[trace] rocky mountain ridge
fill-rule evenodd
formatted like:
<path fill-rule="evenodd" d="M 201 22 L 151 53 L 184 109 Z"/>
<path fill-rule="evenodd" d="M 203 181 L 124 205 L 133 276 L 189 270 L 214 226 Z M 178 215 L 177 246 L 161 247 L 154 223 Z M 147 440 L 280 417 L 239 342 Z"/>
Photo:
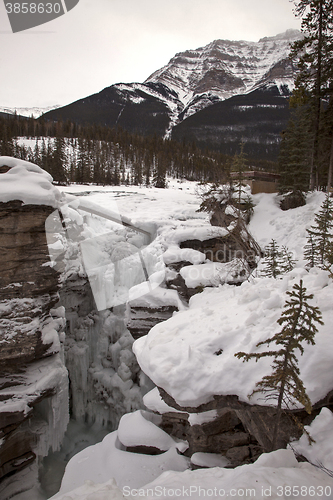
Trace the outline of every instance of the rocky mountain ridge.
<path fill-rule="evenodd" d="M 169 63 L 148 77 L 144 83 L 118 83 L 107 88 L 98 93 L 44 114 L 44 119 L 57 120 L 70 120 L 83 124 L 98 124 L 111 127 L 119 126 L 126 130 L 143 135 L 158 135 L 166 138 L 187 139 L 188 132 L 185 124 L 187 119 L 208 108 L 214 113 L 214 107 L 237 96 L 245 96 L 274 90 L 276 95 L 284 97 L 289 96 L 292 89 L 296 69 L 288 58 L 290 44 L 302 36 L 298 30 L 287 30 L 285 33 L 262 39 L 256 42 L 216 40 L 203 47 L 176 54 Z M 182 133 L 174 132 L 178 124 L 182 124 Z M 208 143 L 215 142 L 210 139 L 217 134 L 213 131 L 208 139 Z M 218 131 L 217 145 L 224 138 Z M 199 130 L 204 130 L 205 126 L 199 120 Z M 284 129 L 286 118 L 284 118 L 280 131 Z M 274 106 L 270 111 L 274 121 Z M 278 141 L 275 131 L 273 142 Z M 269 106 L 270 95 L 265 105 Z M 247 142 L 246 132 L 243 140 Z"/>
<path fill-rule="evenodd" d="M 285 91 L 284 87 L 292 88 L 295 69 L 288 57 L 291 43 L 301 37 L 299 30 L 289 30 L 273 37 L 266 37 L 256 42 L 220 40 L 216 40 L 203 47 L 176 54 L 167 65 L 153 73 L 145 82 L 163 83 L 176 92 L 184 107 L 182 114 L 182 119 L 215 102 L 227 99 L 238 94 L 245 94 L 267 85 L 276 85 L 283 95 Z"/>

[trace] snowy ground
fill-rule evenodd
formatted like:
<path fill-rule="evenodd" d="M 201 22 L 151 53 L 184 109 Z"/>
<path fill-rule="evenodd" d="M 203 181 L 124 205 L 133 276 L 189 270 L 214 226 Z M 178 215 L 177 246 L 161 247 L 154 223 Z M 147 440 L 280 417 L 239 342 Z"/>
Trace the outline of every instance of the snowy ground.
<path fill-rule="evenodd" d="M 325 325 L 319 328 L 315 347 L 307 346 L 300 362 L 301 374 L 313 403 L 324 396 L 333 387 L 333 378 L 331 374 L 333 340 L 330 329 L 333 319 L 331 304 L 333 284 L 325 271 L 315 270 L 310 273 L 304 270 L 302 249 L 306 241 L 306 228 L 310 226 L 324 198 L 323 193 L 314 193 L 308 197 L 306 206 L 286 212 L 279 210 L 277 195 L 254 195 L 256 207 L 249 229 L 262 248 L 274 238 L 279 245 L 286 245 L 298 261 L 296 269 L 280 280 L 260 277 L 260 271 L 239 287 L 225 285 L 207 289 L 191 299 L 189 309 L 184 309 L 165 322 L 154 327 L 148 335 L 135 342 L 135 352 L 142 367 L 155 383 L 162 386 L 181 404 L 196 405 L 211 398 L 215 394 L 237 394 L 245 402 L 256 381 L 270 370 L 269 359 L 244 364 L 233 356 L 238 350 L 253 351 L 257 342 L 265 339 L 276 332 L 276 321 L 281 313 L 287 292 L 301 277 L 308 291 L 315 294 L 313 303 L 319 306 L 323 314 Z M 264 455 L 254 464 L 230 470 L 219 467 L 194 471 L 184 471 L 187 466 L 167 457 L 174 448 L 165 436 L 153 434 L 155 446 L 171 448 L 156 457 L 129 454 L 121 449 L 119 435 L 128 444 L 138 444 L 139 434 L 142 441 L 146 432 L 132 413 L 129 419 L 122 422 L 117 433 L 107 436 L 101 444 L 88 448 L 72 459 L 68 466 L 57 500 L 86 499 L 102 500 L 112 498 L 174 498 L 230 497 L 275 498 L 316 497 L 333 498 L 333 478 L 311 464 L 298 464 L 291 450 L 284 450 Z M 104 207 L 114 209 L 114 199 L 120 213 L 138 224 L 152 222 L 156 225 L 156 235 L 166 263 L 179 251 L 177 234 L 192 234 L 205 231 L 208 226 L 207 215 L 196 212 L 200 202 L 193 183 L 172 181 L 167 190 L 135 187 L 104 188 L 87 186 L 70 186 L 64 189 L 67 193 L 84 196 Z M 310 448 L 304 438 L 291 446 L 315 464 L 321 463 L 328 469 L 333 470 L 331 451 L 333 447 L 333 419 L 331 411 L 324 409 L 309 429 L 317 444 Z M 166 404 L 159 400 L 155 390 L 145 396 L 145 404 L 152 409 L 167 411 Z M 193 254 L 189 259 L 196 266 L 205 261 L 202 256 Z M 180 466 L 183 472 L 168 471 L 158 475 L 164 470 Z M 207 461 L 215 457 L 199 457 L 192 458 Z M 222 349 L 220 356 L 214 354 Z"/>
<path fill-rule="evenodd" d="M 63 192 L 73 194 L 77 196 L 89 194 L 89 199 L 94 202 L 106 208 L 113 208 L 115 199 L 120 213 L 132 219 L 133 222 L 140 222 L 147 221 L 156 223 L 161 227 L 168 225 L 178 225 L 185 221 L 198 220 L 207 220 L 207 214 L 197 213 L 196 211 L 199 205 L 199 199 L 196 195 L 197 189 L 196 183 L 190 182 L 185 182 L 170 179 L 168 189 L 163 189 L 134 186 L 125 186 L 111 187 L 72 185 L 67 187 L 61 188 Z"/>
<path fill-rule="evenodd" d="M 276 321 L 280 315 L 287 292 L 302 277 L 309 292 L 316 294 L 313 303 L 320 307 L 325 323 L 316 335 L 316 346 L 306 346 L 304 355 L 300 360 L 301 375 L 313 403 L 324 396 L 332 387 L 333 340 L 330 329 L 333 319 L 331 303 L 333 284 L 327 273 L 318 270 L 308 273 L 303 269 L 302 248 L 306 240 L 306 228 L 311 225 L 324 197 L 320 192 L 309 196 L 307 206 L 281 213 L 276 195 L 254 195 L 255 211 L 249 230 L 263 248 L 273 237 L 279 245 L 286 245 L 298 261 L 296 269 L 280 280 L 276 280 L 254 276 L 240 286 L 217 285 L 221 270 L 216 265 L 216 277 L 209 268 L 209 281 L 214 281 L 215 288 L 208 288 L 191 299 L 189 308 L 184 308 L 167 321 L 154 327 L 149 334 L 134 344 L 139 363 L 154 382 L 163 387 L 181 404 L 196 405 L 211 398 L 215 394 L 237 394 L 245 402 L 256 381 L 269 371 L 269 361 L 243 363 L 234 357 L 234 352 L 254 350 L 255 344 L 276 332 Z M 151 430 L 154 422 L 143 422 L 139 414 L 124 416 L 118 431 L 106 436 L 103 441 L 82 451 L 69 462 L 57 500 L 103 500 L 138 497 L 155 498 L 249 497 L 256 498 L 333 498 L 333 478 L 310 464 L 298 464 L 291 450 L 283 450 L 261 456 L 256 463 L 231 470 L 220 467 L 195 471 L 188 471 L 188 460 L 177 453 L 186 445 L 170 439 L 157 429 Z M 155 230 L 150 252 L 158 257 L 150 272 L 151 277 L 161 262 L 170 262 L 180 251 L 178 244 L 182 236 L 199 235 L 211 230 L 206 214 L 198 213 L 199 200 L 194 183 L 173 180 L 167 190 L 139 187 L 68 186 L 62 190 L 66 193 L 88 199 L 105 210 L 114 211 L 130 220 L 135 225 Z M 328 469 L 332 469 L 333 429 L 333 415 L 328 410 L 322 412 L 312 424 L 311 433 L 318 445 L 310 449 L 303 438 L 292 446 L 314 463 L 320 462 Z M 97 244 L 91 247 L 86 262 L 94 266 L 94 247 L 99 257 L 106 259 L 111 251 L 100 238 L 114 230 L 122 252 L 141 245 L 139 241 L 122 234 L 110 223 L 81 213 L 75 216 L 77 224 L 84 227 L 83 236 Z M 153 434 L 155 445 L 163 451 L 160 455 L 150 456 L 125 452 L 123 440 L 128 445 L 150 444 Z M 49 188 L 49 179 L 42 179 L 41 171 L 31 170 L 38 177 L 42 203 L 46 202 L 45 187 Z M 155 392 L 144 397 L 146 405 L 152 408 L 163 407 Z M 204 262 L 202 254 L 189 252 L 193 269 Z M 56 205 L 62 198 L 52 190 L 52 199 Z M 53 241 L 54 252 L 63 250 Z M 194 457 L 202 462 L 210 457 Z M 69 209 L 69 213 L 73 216 L 75 209 Z M 17 169 L 18 177 L 23 170 Z M 129 286 L 130 280 L 122 285 Z"/>
<path fill-rule="evenodd" d="M 317 468 L 307 463 L 299 464 L 291 450 L 279 450 L 269 454 L 264 454 L 253 464 L 230 469 L 219 467 L 180 472 L 169 471 L 163 473 L 154 481 L 141 487 L 139 477 L 143 461 L 139 462 L 141 466 L 139 469 L 127 461 L 126 468 L 132 468 L 132 481 L 136 480 L 137 486 L 126 485 L 119 489 L 114 479 L 110 479 L 104 483 L 100 483 L 89 480 L 71 492 L 58 495 L 53 500 L 118 500 L 126 498 L 146 498 L 150 500 L 182 498 L 190 498 L 197 500 L 204 498 L 250 498 L 261 499 L 270 498 L 274 500 L 300 497 L 308 500 L 312 498 L 333 499 L 333 482 L 332 478 Z M 115 463 L 114 470 L 119 473 L 118 468 Z M 111 456 L 112 450 L 107 455 Z"/>

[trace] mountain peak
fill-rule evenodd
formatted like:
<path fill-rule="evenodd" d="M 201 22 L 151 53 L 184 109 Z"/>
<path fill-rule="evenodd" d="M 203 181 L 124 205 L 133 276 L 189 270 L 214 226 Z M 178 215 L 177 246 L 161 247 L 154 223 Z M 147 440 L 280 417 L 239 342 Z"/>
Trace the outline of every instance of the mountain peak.
<path fill-rule="evenodd" d="M 168 64 L 153 73 L 145 82 L 163 83 L 176 92 L 184 107 L 182 119 L 219 100 L 224 100 L 238 94 L 246 94 L 257 88 L 274 84 L 279 88 L 287 86 L 290 88 L 293 84 L 294 69 L 288 59 L 290 48 L 290 43 L 294 40 L 301 38 L 301 31 L 290 29 L 285 32 L 271 37 L 262 38 L 259 42 L 222 40 L 217 39 L 203 47 L 178 53 L 170 60 Z"/>
<path fill-rule="evenodd" d="M 144 83 L 115 84 L 105 89 L 98 94 L 88 97 L 59 110 L 51 112 L 46 116 L 57 120 L 67 118 L 84 122 L 89 121 L 115 127 L 121 127 L 132 132 L 147 135 L 156 133 L 164 137 L 181 137 L 182 131 L 201 120 L 207 120 L 198 137 L 193 133 L 194 140 L 203 141 L 206 136 L 213 142 L 217 139 L 220 147 L 223 141 L 228 141 L 228 135 L 235 125 L 228 117 L 234 117 L 237 110 L 239 123 L 247 116 L 255 116 L 255 123 L 262 121 L 262 113 L 266 113 L 264 121 L 272 124 L 267 140 L 269 144 L 277 144 L 279 140 L 280 126 L 286 122 L 288 104 L 284 97 L 288 96 L 293 87 L 296 70 L 288 56 L 290 52 L 290 42 L 302 36 L 298 30 L 287 30 L 286 32 L 262 39 L 258 42 L 246 41 L 215 40 L 203 47 L 192 49 L 177 53 L 168 64 L 154 72 Z M 222 108 L 226 111 L 223 119 L 228 125 L 221 123 L 220 112 Z M 210 120 L 220 124 L 216 130 Z M 255 129 L 257 135 L 261 133 L 259 129 Z M 238 140 L 242 141 L 243 131 Z"/>
<path fill-rule="evenodd" d="M 289 29 L 284 32 L 271 37 L 265 37 L 260 39 L 258 43 L 260 43 L 270 41 L 274 41 L 283 40 L 292 41 L 296 40 L 301 39 L 303 35 L 302 34 L 299 30 L 295 29 Z"/>

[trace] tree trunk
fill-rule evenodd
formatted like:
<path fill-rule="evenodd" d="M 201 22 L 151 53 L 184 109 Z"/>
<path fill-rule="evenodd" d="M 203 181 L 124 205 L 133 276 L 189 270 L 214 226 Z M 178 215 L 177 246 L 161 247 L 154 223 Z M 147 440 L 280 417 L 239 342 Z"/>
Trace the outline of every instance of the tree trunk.
<path fill-rule="evenodd" d="M 314 135 L 314 141 L 313 164 L 311 175 L 310 184 L 310 189 L 312 190 L 316 188 L 318 189 L 318 180 L 319 174 L 318 170 L 319 154 L 319 131 L 320 127 L 321 105 L 322 74 L 322 57 L 323 35 L 323 1 L 325 0 L 320 0 L 319 6 L 318 33 L 317 62 L 316 76 L 315 89 L 315 112 Z"/>
<path fill-rule="evenodd" d="M 333 168 L 333 135 L 332 133 L 332 138 L 330 154 L 330 158 L 328 175 L 327 190 L 327 191 L 329 194 L 332 188 L 332 184 Z"/>
<path fill-rule="evenodd" d="M 273 433 L 272 443 L 272 447 L 271 451 L 275 451 L 276 450 L 278 431 L 281 418 L 282 408 L 283 395 L 284 393 L 285 382 L 283 382 L 280 389 L 278 401 L 276 418 Z M 287 365 L 287 357 L 286 355 L 285 361 L 285 365 Z"/>

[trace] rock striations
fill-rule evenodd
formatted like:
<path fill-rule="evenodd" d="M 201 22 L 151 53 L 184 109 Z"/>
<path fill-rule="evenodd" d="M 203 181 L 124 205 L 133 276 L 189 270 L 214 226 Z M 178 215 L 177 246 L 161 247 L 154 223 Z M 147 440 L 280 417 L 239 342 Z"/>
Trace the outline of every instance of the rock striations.
<path fill-rule="evenodd" d="M 219 100 L 224 100 L 238 94 L 245 94 L 264 86 L 276 85 L 281 93 L 285 93 L 287 86 L 291 90 L 293 83 L 294 68 L 288 58 L 290 43 L 295 40 L 300 38 L 300 32 L 296 30 L 288 30 L 284 33 L 273 37 L 266 37 L 257 42 L 216 40 L 203 47 L 176 54 L 167 65 L 153 73 L 145 82 L 162 83 L 177 93 L 184 107 L 182 114 L 182 119 Z"/>

